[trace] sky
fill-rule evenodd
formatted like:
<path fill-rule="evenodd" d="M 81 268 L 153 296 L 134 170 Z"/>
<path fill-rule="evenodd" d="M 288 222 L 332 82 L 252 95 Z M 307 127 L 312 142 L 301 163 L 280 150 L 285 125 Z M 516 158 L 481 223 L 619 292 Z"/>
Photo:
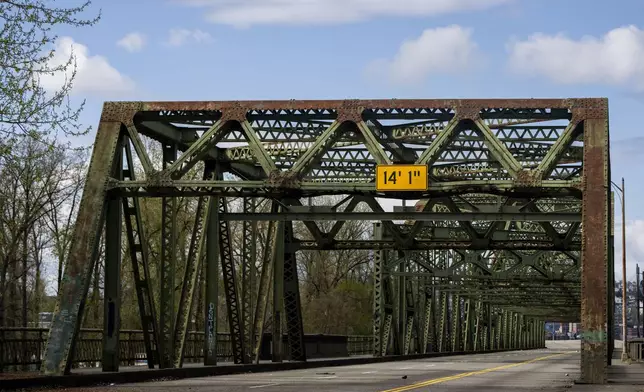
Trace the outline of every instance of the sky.
<path fill-rule="evenodd" d="M 633 280 L 637 261 L 644 267 L 644 207 L 637 196 L 644 193 L 644 171 L 637 165 L 643 157 L 644 137 L 637 117 L 644 111 L 644 2 L 640 0 L 597 1 L 593 0 L 170 0 L 95 1 L 86 14 L 91 17 L 101 10 L 102 18 L 95 27 L 60 29 L 55 61 L 64 61 L 73 50 L 79 68 L 73 91 L 74 100 L 88 100 L 81 121 L 96 128 L 104 100 L 222 100 L 273 99 L 434 98 L 542 98 L 605 97 L 609 98 L 612 172 L 614 182 L 626 177 L 626 216 L 628 277 Z M 616 260 L 621 260 L 621 220 L 616 216 Z M 60 75 L 43 80 L 46 87 L 55 88 L 60 81 Z M 90 144 L 94 133 L 74 142 Z M 63 0 L 65 6 L 77 0 Z"/>

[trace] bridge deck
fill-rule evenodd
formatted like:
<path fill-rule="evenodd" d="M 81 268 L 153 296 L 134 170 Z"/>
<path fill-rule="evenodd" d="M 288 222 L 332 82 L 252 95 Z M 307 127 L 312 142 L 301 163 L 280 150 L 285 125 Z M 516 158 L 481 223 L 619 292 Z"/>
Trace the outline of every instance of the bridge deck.
<path fill-rule="evenodd" d="M 640 364 L 625 365 L 616 360 L 611 368 L 611 385 L 573 385 L 575 379 L 579 379 L 579 341 L 563 342 L 549 342 L 549 349 L 423 359 L 399 362 L 307 369 L 268 373 L 245 374 L 132 384 L 117 385 L 106 388 L 91 388 L 92 392 L 112 391 L 110 392 L 169 391 L 188 390 L 192 392 L 209 391 L 252 392 L 257 390 L 262 392 L 301 391 L 313 392 L 338 391 L 381 391 L 385 392 L 428 391 L 526 392 L 531 391 L 571 391 L 576 392 L 615 391 L 620 392 L 644 390 L 644 367 Z"/>
<path fill-rule="evenodd" d="M 385 391 L 389 392 L 441 390 L 458 391 L 511 391 L 556 390 L 570 385 L 577 376 L 579 355 L 573 351 L 535 350 L 536 351 L 498 353 L 464 357 L 447 357 L 418 360 L 395 363 L 386 363 L 330 368 L 323 368 L 260 374 L 251 374 L 159 382 L 147 384 L 136 384 L 117 386 L 117 391 L 130 392 L 153 389 L 157 391 L 174 391 L 178 388 L 189 389 L 194 392 L 205 391 L 248 391 L 259 390 L 263 392 L 294 391 L 320 392 L 325 391 Z"/>

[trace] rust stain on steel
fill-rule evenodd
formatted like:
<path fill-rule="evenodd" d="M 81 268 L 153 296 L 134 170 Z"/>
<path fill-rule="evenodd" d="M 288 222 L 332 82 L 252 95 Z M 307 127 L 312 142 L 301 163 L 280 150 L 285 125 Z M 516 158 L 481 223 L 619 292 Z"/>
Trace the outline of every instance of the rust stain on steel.
<path fill-rule="evenodd" d="M 582 221 L 582 305 L 581 309 L 582 327 L 585 333 L 602 334 L 606 327 L 608 243 L 608 183 L 608 129 L 607 108 L 607 101 L 603 100 L 603 105 L 585 109 L 584 138 Z M 606 361 L 607 349 L 607 341 L 583 341 L 581 364 L 582 381 L 594 383 L 606 383 L 607 377 Z"/>
<path fill-rule="evenodd" d="M 95 145 L 76 221 L 68 258 L 61 287 L 61 294 L 58 299 L 43 359 L 42 369 L 45 374 L 62 374 L 65 369 L 73 341 L 80 325 L 79 314 L 82 301 L 85 297 L 88 289 L 95 259 L 94 258 L 100 231 L 101 220 L 107 185 L 107 179 L 111 171 L 119 135 L 120 124 L 112 122 L 101 122 L 97 133 Z"/>
<path fill-rule="evenodd" d="M 545 98 L 547 99 L 381 99 L 313 100 L 284 100 L 250 101 L 121 101 L 105 102 L 100 120 L 121 122 L 128 125 L 133 123 L 134 116 L 141 111 L 218 111 L 222 113 L 222 120 L 244 121 L 249 111 L 256 110 L 331 110 L 336 112 L 338 120 L 360 122 L 365 109 L 416 109 L 420 108 L 443 109 L 453 109 L 459 117 L 476 121 L 480 116 L 480 110 L 499 108 L 534 109 L 567 109 L 577 114 L 582 118 L 602 118 L 607 116 L 607 104 L 605 98 L 579 98 L 557 99 Z"/>
<path fill-rule="evenodd" d="M 482 107 L 478 106 L 460 105 L 455 107 L 455 115 L 458 120 L 466 120 L 477 121 L 480 117 L 480 112 Z"/>
<path fill-rule="evenodd" d="M 243 111 L 260 110 L 320 110 L 325 109 L 338 111 L 338 116 L 346 116 L 350 119 L 354 118 L 355 114 L 370 109 L 438 108 L 467 110 L 467 118 L 477 119 L 478 115 L 470 112 L 485 109 L 500 108 L 535 109 L 541 108 L 568 109 L 572 111 L 584 110 L 592 116 L 582 116 L 588 118 L 601 118 L 603 113 L 608 110 L 605 98 L 571 98 L 569 99 L 382 99 L 350 100 L 269 100 L 247 101 L 152 101 L 148 102 L 136 101 L 121 101 L 105 102 L 101 121 L 120 121 L 129 124 L 137 111 L 221 111 L 228 119 L 241 120 L 244 116 Z"/>
<path fill-rule="evenodd" d="M 149 102 L 129 101 L 120 101 L 106 102 L 104 106 L 101 121 L 118 121 L 128 124 L 132 123 L 135 114 L 140 111 L 222 111 L 222 118 L 229 120 L 244 121 L 248 111 L 257 110 L 319 110 L 326 109 L 336 111 L 339 119 L 344 119 L 355 122 L 359 121 L 364 110 L 373 109 L 434 108 L 456 109 L 460 117 L 475 120 L 480 116 L 480 111 L 484 109 L 497 108 L 535 109 L 540 108 L 568 109 L 572 111 L 589 112 L 596 112 L 596 118 L 601 117 L 607 105 L 604 98 L 573 98 L 569 99 L 410 99 L 368 100 L 279 100 L 257 101 L 153 101 Z"/>

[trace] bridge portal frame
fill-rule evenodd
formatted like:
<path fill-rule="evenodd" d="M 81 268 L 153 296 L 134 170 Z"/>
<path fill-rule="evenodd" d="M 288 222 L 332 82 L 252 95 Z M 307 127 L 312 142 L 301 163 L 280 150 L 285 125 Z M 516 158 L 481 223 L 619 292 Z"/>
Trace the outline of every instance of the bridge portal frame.
<path fill-rule="evenodd" d="M 299 198 L 328 194 L 342 194 L 365 198 L 393 234 L 399 233 L 390 224 L 394 218 L 372 204 L 375 197 L 435 198 L 461 193 L 485 193 L 524 198 L 534 193 L 544 197 L 581 197 L 581 320 L 584 333 L 581 354 L 582 382 L 606 383 L 608 348 L 612 327 L 608 324 L 610 231 L 610 192 L 608 104 L 607 99 L 514 99 L 436 100 L 253 101 L 207 102 L 109 102 L 104 104 L 82 199 L 42 367 L 44 374 L 68 373 L 92 273 L 99 250 L 100 236 L 106 226 L 106 265 L 104 362 L 115 364 L 114 342 L 118 335 L 119 279 L 121 248 L 119 228 L 124 217 L 133 265 L 138 281 L 137 292 L 144 330 L 151 331 L 148 354 L 158 345 L 161 363 L 170 366 L 179 343 L 175 331 L 185 329 L 185 315 L 173 316 L 173 292 L 175 264 L 173 214 L 176 196 L 198 196 L 200 216 L 195 225 L 191 247 L 193 267 L 187 269 L 182 300 L 188 304 L 201 270 L 206 274 L 206 297 L 211 300 L 218 295 L 215 282 L 221 265 L 237 362 L 247 362 L 251 327 L 241 320 L 252 298 L 239 298 L 230 245 L 226 197 L 265 198 L 283 201 L 272 205 L 272 214 L 293 213 Z M 466 125 L 482 137 L 504 177 L 472 181 L 433 181 L 426 192 L 399 194 L 378 194 L 371 181 L 312 181 L 304 178 L 339 139 L 340 133 L 358 137 L 375 163 L 407 162 L 432 165 L 460 128 Z M 306 249 L 307 242 L 294 240 L 291 222 L 282 221 L 270 229 L 275 232 L 273 276 L 275 302 L 284 302 L 292 359 L 305 359 L 296 267 L 295 250 Z M 492 132 L 488 119 L 520 121 L 532 119 L 564 118 L 571 122 L 537 167 L 527 171 Z M 318 122 L 330 120 L 326 127 L 286 171 L 278 167 L 270 149 L 250 122 L 282 115 L 296 122 L 307 116 L 317 116 Z M 138 199 L 144 196 L 162 197 L 161 313 L 157 319 L 148 286 L 149 278 Z M 414 117 L 428 114 L 443 124 L 421 154 L 409 158 L 408 149 L 377 124 L 379 119 Z M 486 249 L 494 243 L 502 250 L 513 246 L 538 247 L 535 241 L 479 241 L 461 245 L 453 241 L 431 241 L 423 248 L 421 240 L 397 235 L 393 247 L 412 250 L 465 248 Z M 583 139 L 583 173 L 568 181 L 549 178 L 562 155 L 581 134 Z M 330 249 L 355 246 L 322 234 L 313 221 L 321 217 L 309 208 L 301 218 L 315 238 L 307 249 Z M 211 118 L 212 122 L 203 122 L 199 132 L 182 131 L 154 121 L 160 118 L 179 120 L 188 114 Z M 163 164 L 160 170 L 154 167 L 139 134 L 154 134 L 163 145 Z M 214 146 L 232 131 L 243 135 L 248 147 L 225 151 Z M 206 162 L 202 180 L 186 180 L 182 177 L 200 162 Z M 146 178 L 136 181 L 133 149 Z M 566 241 L 555 241 L 544 248 L 565 250 Z M 245 180 L 233 182 L 222 177 L 225 170 Z M 253 214 L 253 202 L 244 203 L 245 214 Z M 281 323 L 274 323 L 273 333 L 281 335 Z M 243 227 L 252 236 L 252 223 L 247 220 Z M 517 322 L 506 315 L 501 321 L 510 325 Z M 216 331 L 216 324 L 211 320 L 205 331 Z M 378 249 L 386 240 L 365 246 Z M 216 320 L 216 314 L 207 311 L 206 319 Z M 212 341 L 206 343 L 206 352 L 214 347 Z M 250 165 L 242 163 L 250 155 L 253 159 Z M 277 308 L 272 316 L 281 319 Z"/>

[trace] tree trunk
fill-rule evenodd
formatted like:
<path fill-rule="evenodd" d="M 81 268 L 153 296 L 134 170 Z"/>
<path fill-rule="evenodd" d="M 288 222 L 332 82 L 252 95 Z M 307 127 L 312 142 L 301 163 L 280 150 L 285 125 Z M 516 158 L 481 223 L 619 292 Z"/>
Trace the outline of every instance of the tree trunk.
<path fill-rule="evenodd" d="M 28 231 L 26 231 L 23 236 L 22 240 L 22 255 L 21 278 L 21 300 L 22 304 L 21 309 L 21 326 L 24 328 L 21 334 L 21 357 L 24 364 L 27 360 L 27 333 L 26 328 L 28 325 L 28 314 L 27 293 L 28 255 Z M 23 371 L 28 369 L 27 363 L 22 365 Z"/>
<path fill-rule="evenodd" d="M 33 308 L 36 325 L 39 328 L 39 316 L 41 309 L 41 303 L 42 299 L 41 294 L 41 250 L 38 243 L 38 239 L 35 226 L 32 231 L 33 238 L 34 244 L 34 254 L 35 272 L 34 295 L 34 304 Z"/>
<path fill-rule="evenodd" d="M 26 232 L 22 239 L 23 239 L 22 243 L 23 251 L 22 257 L 21 280 L 21 298 L 22 302 L 21 311 L 21 326 L 25 328 L 28 326 L 28 309 L 27 286 L 28 264 L 28 236 Z"/>

